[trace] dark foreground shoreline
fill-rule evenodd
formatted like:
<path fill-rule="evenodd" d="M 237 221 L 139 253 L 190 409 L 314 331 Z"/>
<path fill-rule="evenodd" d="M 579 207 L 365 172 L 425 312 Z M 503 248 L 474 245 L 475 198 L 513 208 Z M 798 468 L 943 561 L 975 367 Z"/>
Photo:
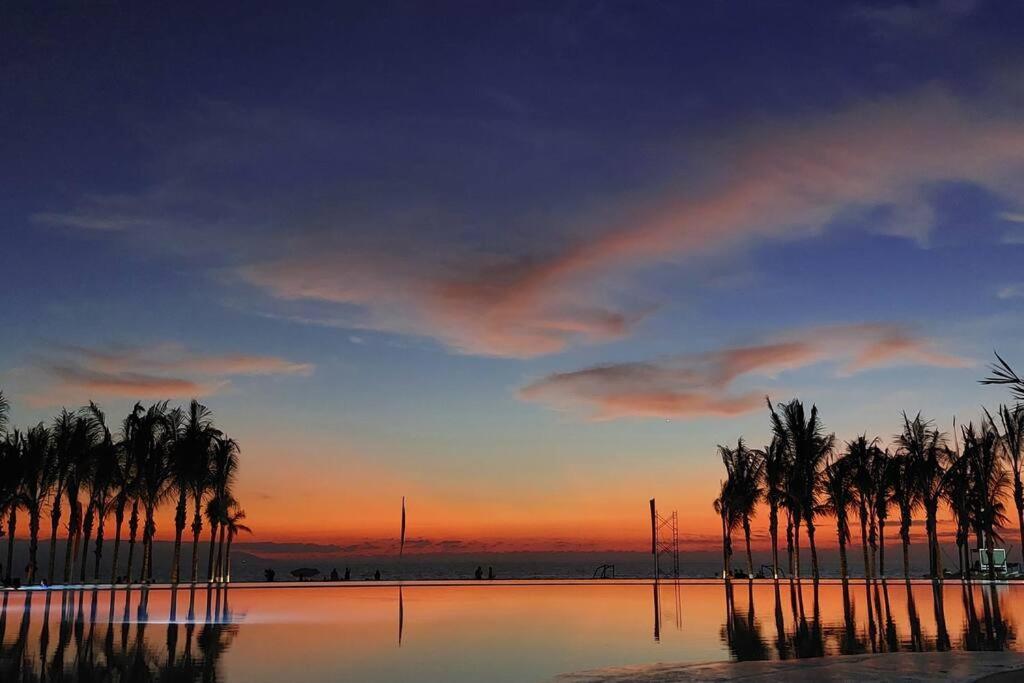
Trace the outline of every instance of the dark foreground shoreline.
<path fill-rule="evenodd" d="M 733 662 L 718 662 L 703 664 L 658 664 L 600 669 L 560 675 L 554 679 L 554 683 L 680 683 L 739 681 L 746 683 L 777 681 L 804 683 L 822 681 L 856 681 L 860 683 L 872 683 L 897 680 L 903 683 L 928 683 L 939 680 L 961 683 L 1007 683 L 1024 679 L 1024 655 L 1013 652 L 977 652 L 951 651 L 947 652 L 918 652 L 833 656 L 810 659 Z"/>

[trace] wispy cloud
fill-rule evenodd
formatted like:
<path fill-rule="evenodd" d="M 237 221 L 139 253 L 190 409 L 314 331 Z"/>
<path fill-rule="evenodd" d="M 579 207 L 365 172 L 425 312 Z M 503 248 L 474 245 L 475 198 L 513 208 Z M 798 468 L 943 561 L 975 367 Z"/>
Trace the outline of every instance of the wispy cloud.
<path fill-rule="evenodd" d="M 523 240 L 467 239 L 461 227 L 467 222 L 493 223 L 495 233 L 513 220 L 507 216 L 454 216 L 437 211 L 383 209 L 378 215 L 337 205 L 301 211 L 316 216 L 315 225 L 295 225 L 295 214 L 250 193 L 244 202 L 173 184 L 135 198 L 89 198 L 73 210 L 37 214 L 37 222 L 123 231 L 129 222 L 149 235 L 172 234 L 168 221 L 218 236 L 194 242 L 217 249 L 235 277 L 287 307 L 313 302 L 335 309 L 324 316 L 281 315 L 285 318 L 430 337 L 459 352 L 525 358 L 557 352 L 573 344 L 606 342 L 627 336 L 658 304 L 648 296 L 637 296 L 631 288 L 634 271 L 666 263 L 696 264 L 710 253 L 750 248 L 766 241 L 816 236 L 846 211 L 888 206 L 889 222 L 874 229 L 926 243 L 933 214 L 921 191 L 933 183 L 950 180 L 974 183 L 1004 198 L 1017 190 L 1012 172 L 1024 154 L 1024 125 L 1014 109 L 978 96 L 965 100 L 934 86 L 899 96 L 855 103 L 840 109 L 762 121 L 685 145 L 672 144 L 657 166 L 666 168 L 659 190 L 642 198 L 608 193 L 603 205 L 543 218 Z M 232 175 L 222 145 L 206 144 L 188 154 L 188 171 L 209 148 L 219 150 L 218 175 Z M 276 138 L 309 146 L 307 138 L 282 134 L 288 117 L 275 116 Z M 293 148 L 263 153 L 295 156 Z"/>
<path fill-rule="evenodd" d="M 225 389 L 235 376 L 308 375 L 314 370 L 312 364 L 292 362 L 278 357 L 243 354 L 227 354 L 211 355 L 193 352 L 178 344 L 159 344 L 151 346 L 116 345 L 103 348 L 75 346 L 59 346 L 39 355 L 33 363 L 41 378 L 40 385 L 32 393 L 30 400 L 33 405 L 43 406 L 98 397 L 139 398 L 185 398 L 209 395 Z"/>
<path fill-rule="evenodd" d="M 1016 117 L 992 116 L 933 87 L 902 98 L 860 104 L 839 112 L 794 121 L 766 123 L 730 136 L 727 145 L 701 149 L 707 176 L 681 178 L 675 189 L 645 202 L 609 211 L 620 218 L 616 223 L 591 225 L 585 236 L 551 241 L 542 251 L 508 256 L 457 252 L 442 262 L 420 254 L 362 252 L 323 245 L 282 258 L 240 268 L 241 277 L 282 299 L 309 299 L 366 307 L 378 317 L 369 324 L 432 336 L 464 352 L 528 357 L 553 352 L 579 341 L 603 341 L 625 336 L 650 308 L 649 302 L 627 306 L 610 302 L 600 282 L 637 268 L 668 261 L 683 262 L 710 251 L 747 247 L 760 241 L 814 235 L 844 210 L 865 206 L 891 205 L 894 223 L 878 229 L 926 241 L 930 210 L 922 210 L 919 188 L 945 179 L 962 179 L 999 190 L 1006 181 L 1008 169 L 1024 155 L 1024 127 Z"/>
<path fill-rule="evenodd" d="M 1024 297 L 1024 283 L 1013 283 L 1005 286 L 999 289 L 997 293 L 997 298 L 1006 300 Z"/>
<path fill-rule="evenodd" d="M 886 365 L 911 364 L 944 367 L 964 367 L 971 364 L 969 360 L 943 352 L 930 340 L 917 336 L 898 326 L 883 324 L 864 324 L 806 329 L 786 335 L 780 340 L 757 345 L 730 348 L 654 361 L 601 365 L 570 372 L 550 374 L 522 388 L 519 393 L 521 399 L 541 402 L 560 408 L 581 409 L 593 419 L 603 420 L 627 417 L 665 417 L 732 416 L 752 411 L 763 405 L 764 391 L 735 392 L 732 386 L 735 380 L 745 376 L 772 377 L 779 373 L 827 361 L 838 365 L 840 374 L 847 375 Z"/>
<path fill-rule="evenodd" d="M 878 35 L 895 37 L 904 36 L 909 33 L 928 35 L 935 37 L 944 35 L 953 29 L 959 21 L 973 13 L 980 4 L 980 0 L 923 0 L 912 2 L 893 2 L 882 4 L 869 4 L 865 3 L 854 5 L 850 12 L 850 17 L 864 22 L 871 26 Z"/>

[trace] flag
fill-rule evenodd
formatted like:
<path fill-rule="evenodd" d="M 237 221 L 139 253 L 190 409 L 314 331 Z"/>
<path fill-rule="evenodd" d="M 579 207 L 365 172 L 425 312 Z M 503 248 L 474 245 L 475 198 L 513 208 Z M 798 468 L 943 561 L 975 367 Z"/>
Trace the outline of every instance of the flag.
<path fill-rule="evenodd" d="M 402 500 L 401 528 L 400 541 L 400 557 L 404 551 L 404 547 L 406 530 L 406 515 L 405 498 L 403 495 Z"/>

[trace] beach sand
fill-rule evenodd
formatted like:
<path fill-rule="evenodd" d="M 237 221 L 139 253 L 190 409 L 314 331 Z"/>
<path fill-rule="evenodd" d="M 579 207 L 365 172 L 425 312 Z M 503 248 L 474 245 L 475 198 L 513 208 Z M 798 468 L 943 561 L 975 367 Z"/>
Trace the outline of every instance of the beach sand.
<path fill-rule="evenodd" d="M 1012 681 L 1024 681 L 1024 654 L 1013 652 L 961 652 L 944 652 L 872 654 L 828 657 L 812 659 L 776 661 L 720 662 L 701 664 L 657 664 L 600 669 L 560 675 L 553 680 L 557 683 L 686 683 L 700 681 L 739 681 L 748 682 L 771 681 L 803 682 L 832 681 L 854 681 L 861 683 L 896 681 L 903 683 L 924 683 L 938 680 L 962 683 L 981 681 L 988 683 L 1008 683 Z"/>

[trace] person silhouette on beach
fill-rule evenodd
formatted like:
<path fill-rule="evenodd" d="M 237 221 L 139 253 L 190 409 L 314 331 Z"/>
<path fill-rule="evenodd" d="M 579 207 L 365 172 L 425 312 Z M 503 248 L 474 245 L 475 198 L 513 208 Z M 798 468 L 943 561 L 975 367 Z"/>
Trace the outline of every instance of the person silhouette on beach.
<path fill-rule="evenodd" d="M 351 573 L 350 568 L 346 567 L 344 571 L 344 576 L 343 580 L 345 581 L 349 581 L 351 577 Z"/>
<path fill-rule="evenodd" d="M 492 566 L 489 566 L 488 571 L 488 580 L 494 580 L 495 576 L 494 571 Z"/>
<path fill-rule="evenodd" d="M 339 574 L 336 568 L 333 568 L 330 574 L 330 580 L 333 581 L 338 581 L 339 579 Z"/>
<path fill-rule="evenodd" d="M 374 576 L 374 580 L 378 581 L 381 580 L 381 573 L 379 569 L 375 571 Z"/>
<path fill-rule="evenodd" d="M 483 577 L 483 573 L 482 566 L 478 566 L 475 571 L 475 579 L 480 581 Z"/>

